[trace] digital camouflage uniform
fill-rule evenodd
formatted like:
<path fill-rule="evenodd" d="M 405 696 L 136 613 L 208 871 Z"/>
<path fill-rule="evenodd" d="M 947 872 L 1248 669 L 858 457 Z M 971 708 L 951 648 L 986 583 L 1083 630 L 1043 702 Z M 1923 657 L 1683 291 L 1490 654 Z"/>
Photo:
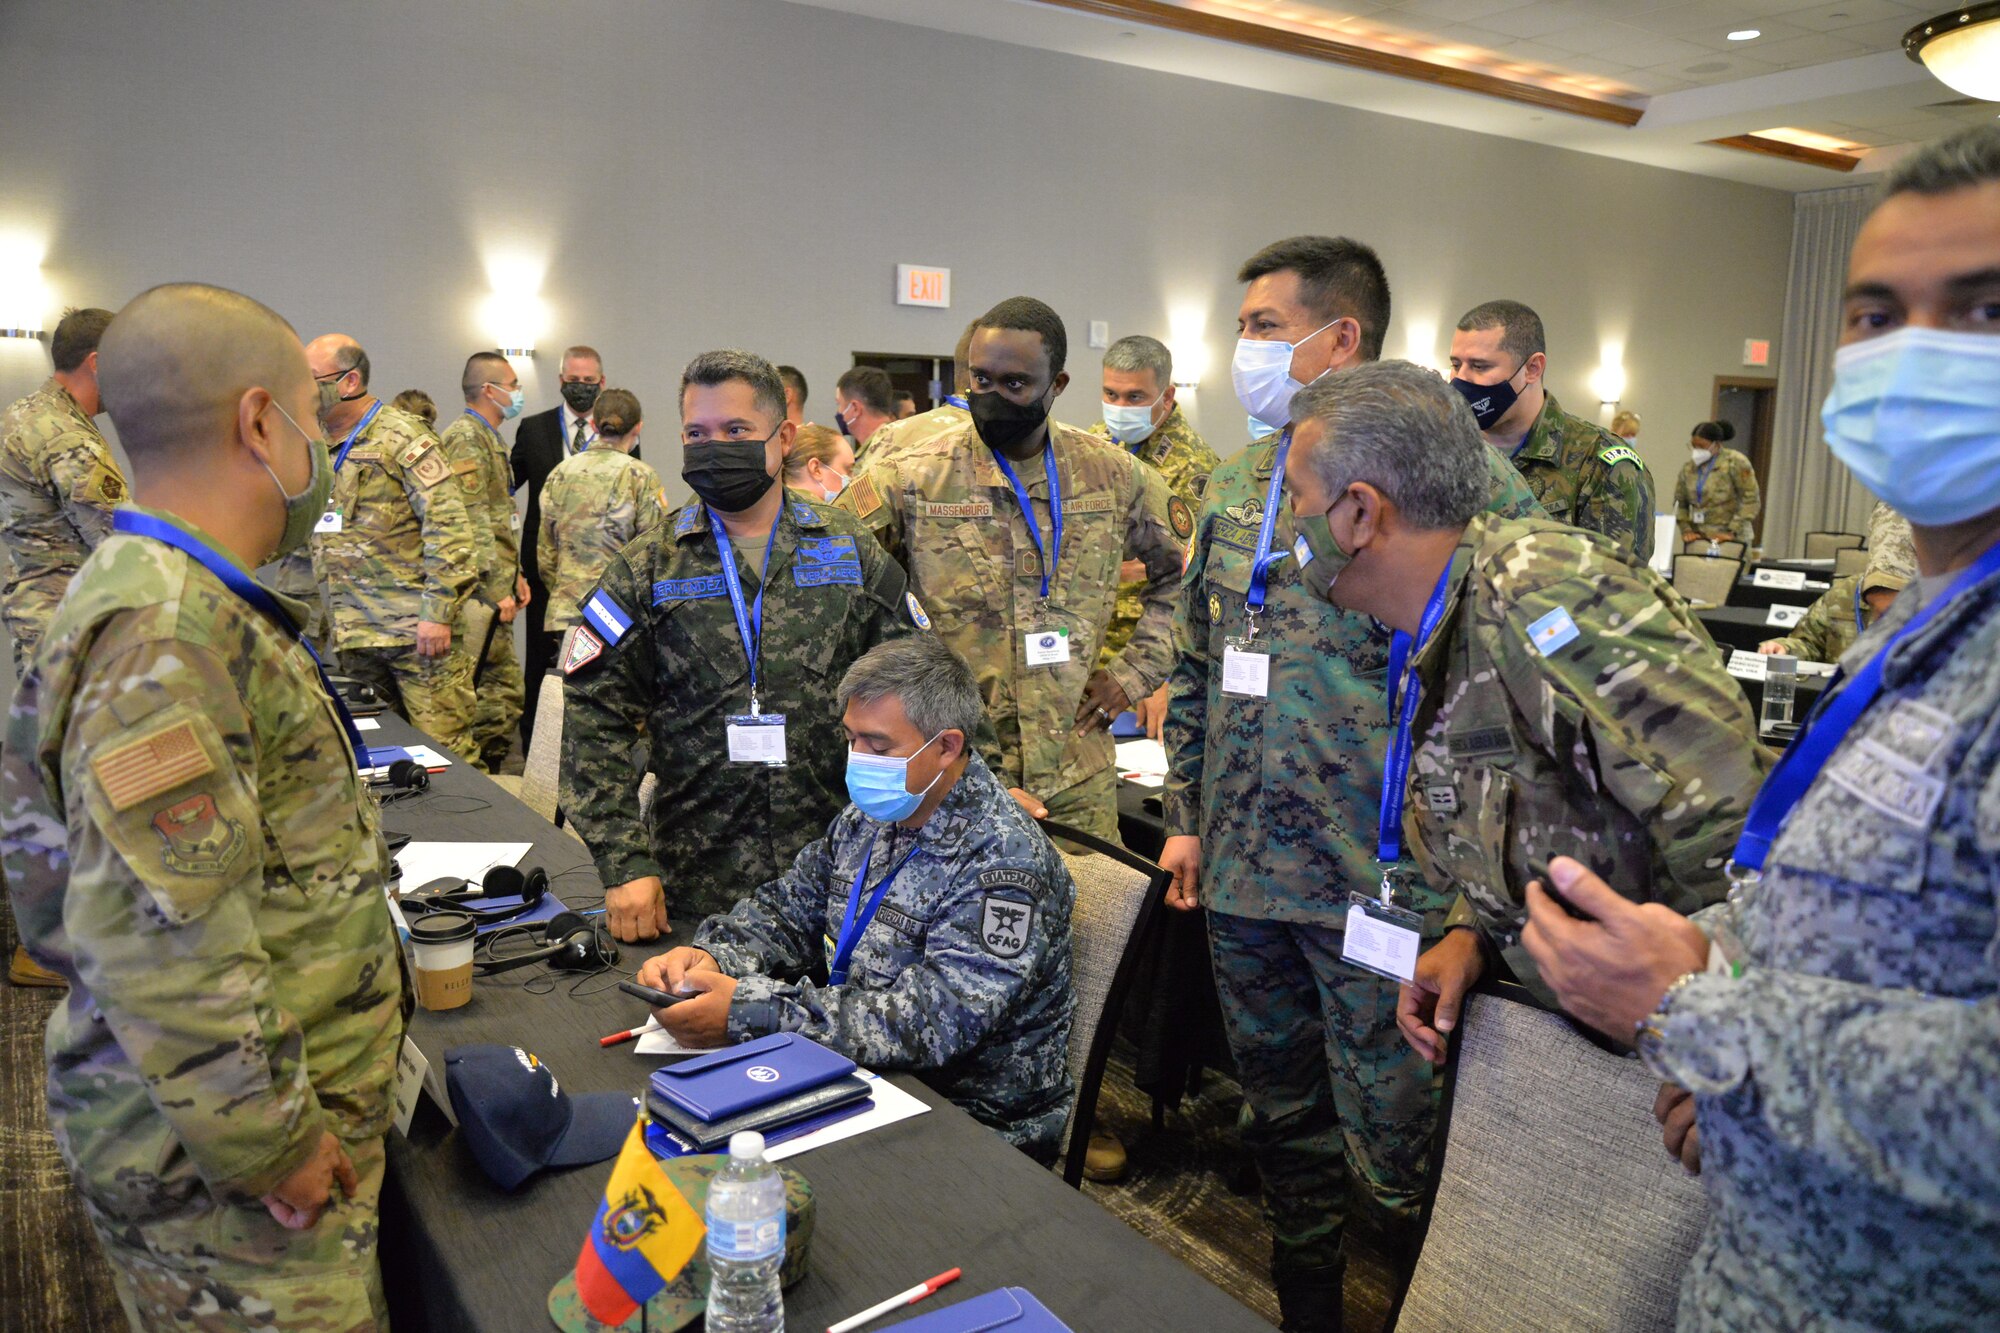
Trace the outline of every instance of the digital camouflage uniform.
<path fill-rule="evenodd" d="M 340 515 L 339 532 L 317 532 L 312 539 L 314 566 L 328 596 L 334 643 L 343 673 L 376 686 L 400 713 L 442 747 L 467 760 L 473 756 L 471 658 L 458 649 L 433 659 L 418 658 L 415 648 L 419 620 L 457 627 L 461 610 L 476 586 L 479 530 L 464 502 L 462 486 L 454 482 L 450 455 L 421 420 L 385 405 L 336 469 L 331 508 Z"/>
<path fill-rule="evenodd" d="M 1685 914 L 1721 898 L 1727 889 L 1723 870 L 1772 756 L 1758 742 L 1754 713 L 1690 608 L 1668 584 L 1605 537 L 1553 523 L 1479 515 L 1469 524 L 1453 557 L 1444 620 L 1417 652 L 1421 701 L 1404 819 L 1409 841 L 1433 887 L 1460 895 L 1448 924 L 1474 925 L 1523 983 L 1554 1004 L 1518 937 L 1526 921 L 1524 890 L 1557 854 L 1577 859 L 1634 902 L 1661 902 Z"/>
<path fill-rule="evenodd" d="M 848 805 L 781 876 L 750 891 L 727 914 L 708 917 L 693 940 L 739 981 L 728 1015 L 728 1039 L 739 1041 L 779 1031 L 799 1032 L 877 1071 L 912 1070 L 965 1111 L 1044 1163 L 1055 1160 L 1071 1105 L 1068 1046 L 1073 1009 L 1070 927 L 1075 888 L 1059 853 L 974 752 L 954 788 L 917 831 L 878 823 Z M 866 895 L 901 863 L 876 915 L 850 955 L 847 980 L 833 987 L 825 979 L 851 887 L 867 855 Z"/>
<path fill-rule="evenodd" d="M 1650 471 L 1629 444 L 1605 428 L 1563 411 L 1554 394 L 1544 391 L 1545 403 L 1533 426 L 1509 457 L 1550 518 L 1607 536 L 1637 564 L 1649 562 L 1654 548 L 1654 484 Z"/>
<path fill-rule="evenodd" d="M 1193 526 L 1192 510 L 1124 449 L 1052 420 L 1048 425 L 1062 492 L 1065 530 L 1046 609 L 1041 603 L 1041 555 L 994 455 L 969 425 L 871 459 L 840 499 L 907 568 L 912 592 L 932 614 L 939 636 L 974 670 L 998 741 L 983 756 L 1005 786 L 1023 788 L 1044 802 L 1050 819 L 1117 842 L 1115 744 L 1104 726 L 1079 735 L 1075 717 L 1115 608 L 1120 562 L 1129 556 L 1144 561 L 1151 576 L 1143 613 L 1127 649 L 1107 670 L 1132 702 L 1151 694 L 1171 670 L 1173 588 Z M 1051 534 L 1045 461 L 1041 456 L 1013 467 L 1032 500 L 1044 544 Z M 1067 633 L 1069 661 L 1028 668 L 1023 635 L 1031 629 Z"/>
<path fill-rule="evenodd" d="M 68 1001 L 51 1016 L 47 1037 L 49 1121 L 116 1276 L 119 1296 L 135 1328 L 345 1330 L 386 1321 L 375 1255 L 377 1206 L 395 1063 L 405 1017 L 401 959 L 383 891 L 389 856 L 341 725 L 304 648 L 189 556 L 149 537 L 115 533 L 90 557 L 49 629 L 38 664 L 14 696 L 0 775 L 0 830 L 17 919 L 31 955 L 69 980 Z M 285 1230 L 258 1201 L 308 1159 L 328 1129 L 344 1142 L 362 1182 L 306 1232 Z"/>
<path fill-rule="evenodd" d="M 12 403 L 0 417 L 0 536 L 4 536 L 5 580 L 0 586 L 0 612 L 11 640 L 16 678 L 25 674 L 28 662 L 69 581 L 90 553 L 110 532 L 112 510 L 125 498 L 127 486 L 105 440 L 71 395 L 52 377 L 34 392 Z"/>
<path fill-rule="evenodd" d="M 961 427 L 969 426 L 971 421 L 970 410 L 948 403 L 943 404 L 911 417 L 885 423 L 857 447 L 857 475 L 861 465 L 885 458 L 905 447 L 926 443 Z"/>
<path fill-rule="evenodd" d="M 1715 455 L 1705 467 L 1690 457 L 1679 472 L 1674 495 L 1674 512 L 1678 532 L 1684 536 L 1690 530 L 1711 541 L 1736 540 L 1743 542 L 1747 550 L 1756 544 L 1755 522 L 1761 510 L 1761 491 L 1749 458 L 1737 451 L 1716 445 Z"/>
<path fill-rule="evenodd" d="M 1885 503 L 1877 501 L 1871 513 L 1867 543 L 1870 554 L 1868 572 L 1900 576 L 1904 584 L 1915 579 L 1918 571 L 1910 522 Z"/>
<path fill-rule="evenodd" d="M 1160 473 L 1173 493 L 1193 512 L 1200 510 L 1210 477 L 1220 460 L 1188 422 L 1177 403 L 1165 421 L 1150 435 L 1135 446 L 1115 445 L 1102 421 L 1092 427 L 1090 433 L 1129 452 Z M 1113 621 L 1107 628 L 1096 666 L 1106 669 L 1128 643 L 1143 609 L 1144 581 L 1120 584 Z"/>
<path fill-rule="evenodd" d="M 579 621 L 581 606 L 613 556 L 632 540 L 665 520 L 660 479 L 654 469 L 610 441 L 596 441 L 585 451 L 564 460 L 552 471 L 543 486 L 537 547 L 543 581 L 548 591 L 544 625 L 550 633 L 563 632 Z"/>
<path fill-rule="evenodd" d="M 1642 1051 L 1655 1073 L 1695 1094 L 1708 1218 L 1682 1287 L 1678 1326 L 1687 1333 L 1987 1329 L 2000 1309 L 2000 1107 L 2000 840 L 2000 578 L 1989 576 L 1959 594 L 1885 659 L 1881 692 L 1840 742 L 1772 843 L 1760 881 L 1695 918 L 1742 970 L 1738 977 L 1700 976 L 1676 990 Z M 1917 611 L 1921 596 L 1910 589 L 1859 639 L 1844 660 L 1850 677 Z"/>
<path fill-rule="evenodd" d="M 496 431 L 482 418 L 468 409 L 447 427 L 441 439 L 459 477 L 468 514 L 475 516 L 482 535 L 476 558 L 480 576 L 474 595 L 494 607 L 517 593 L 520 515 L 514 504 L 509 453 Z M 495 773 L 510 753 L 523 708 L 526 687 L 511 625 L 496 621 L 481 661 L 481 643 L 467 642 L 464 651 L 475 660 L 474 705 L 471 730 L 479 768 Z"/>
<path fill-rule="evenodd" d="M 1272 653 L 1267 700 L 1224 695 L 1221 666 L 1226 639 L 1245 634 L 1250 573 L 1280 442 L 1266 438 L 1217 467 L 1211 479 L 1181 591 L 1175 637 L 1179 648 L 1164 733 L 1170 772 L 1164 795 L 1165 833 L 1202 838 L 1201 895 L 1232 1054 L 1255 1121 L 1245 1136 L 1261 1169 L 1279 1276 L 1338 1264 L 1352 1181 L 1383 1210 L 1392 1232 L 1412 1223 L 1423 1185 L 1433 1114 L 1430 1070 L 1403 1041 L 1395 1025 L 1396 986 L 1340 961 L 1348 892 L 1380 887 L 1374 834 L 1388 735 L 1386 704 L 1387 635 L 1368 618 L 1336 608 L 1302 588 L 1291 552 L 1296 528 L 1282 490 L 1265 602 L 1252 646 Z M 1489 449 L 1496 508 L 1512 516 L 1539 512 L 1517 473 Z M 1435 937 L 1451 898 L 1429 891 L 1413 873 L 1403 875 L 1405 903 L 1426 911 Z"/>
<path fill-rule="evenodd" d="M 765 577 L 758 686 L 762 711 L 786 715 L 786 767 L 729 762 L 724 719 L 751 711 L 748 665 L 704 505 L 693 501 L 611 559 L 597 588 L 630 623 L 624 635 L 606 644 L 588 623 L 576 627 L 565 656 L 562 804 L 569 821 L 589 848 L 606 887 L 659 874 L 670 913 L 691 921 L 727 909 L 747 887 L 777 878 L 798 849 L 819 836 L 847 800 L 844 778 L 848 743 L 834 696 L 842 674 L 867 649 L 928 622 L 898 567 L 852 517 L 787 491 Z M 643 732 L 650 744 L 650 768 L 658 783 L 648 822 L 640 816 L 637 792 L 644 774 L 628 758 Z M 760 580 L 739 545 L 733 548 L 747 609 Z"/>

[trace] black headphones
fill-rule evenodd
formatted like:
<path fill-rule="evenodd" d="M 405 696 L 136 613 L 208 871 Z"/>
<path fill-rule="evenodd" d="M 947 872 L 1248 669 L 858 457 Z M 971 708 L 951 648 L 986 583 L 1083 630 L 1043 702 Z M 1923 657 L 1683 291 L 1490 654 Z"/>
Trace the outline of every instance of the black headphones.
<path fill-rule="evenodd" d="M 462 912 L 480 922 L 505 921 L 537 909 L 548 894 L 550 882 L 547 871 L 537 866 L 524 872 L 514 866 L 502 864 L 489 868 L 482 877 L 479 894 L 475 894 L 466 880 L 455 877 L 446 877 L 431 881 L 401 897 L 398 902 L 407 916 L 437 911 Z M 477 898 L 520 896 L 521 903 L 502 906 L 477 906 Z"/>
<path fill-rule="evenodd" d="M 390 764 L 385 778 L 370 779 L 368 785 L 371 790 L 391 789 L 388 794 L 379 796 L 379 804 L 386 804 L 426 792 L 430 785 L 430 774 L 422 764 L 413 759 L 396 759 Z"/>
<path fill-rule="evenodd" d="M 501 958 L 489 958 L 475 962 L 476 975 L 492 975 L 544 962 L 552 969 L 568 971 L 594 971 L 617 964 L 620 956 L 618 948 L 601 922 L 589 923 L 576 912 L 562 912 L 544 923 L 510 926 L 494 932 L 482 939 L 480 947 L 490 950 L 501 938 L 518 934 L 531 937 L 539 932 L 543 946 L 522 954 Z"/>

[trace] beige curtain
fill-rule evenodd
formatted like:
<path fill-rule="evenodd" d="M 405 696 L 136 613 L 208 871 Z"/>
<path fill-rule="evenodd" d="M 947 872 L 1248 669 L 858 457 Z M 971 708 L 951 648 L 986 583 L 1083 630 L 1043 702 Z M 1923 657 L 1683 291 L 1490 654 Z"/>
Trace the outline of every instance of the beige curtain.
<path fill-rule="evenodd" d="M 1769 487 L 1764 506 L 1763 545 L 1768 555 L 1796 555 L 1803 547 L 1803 533 L 1816 530 L 1865 532 L 1874 499 L 1831 454 L 1822 440 L 1820 409 L 1831 384 L 1848 258 L 1855 237 L 1876 196 L 1876 187 L 1870 185 L 1801 194 L 1795 198 L 1793 240 L 1782 339 Z"/>

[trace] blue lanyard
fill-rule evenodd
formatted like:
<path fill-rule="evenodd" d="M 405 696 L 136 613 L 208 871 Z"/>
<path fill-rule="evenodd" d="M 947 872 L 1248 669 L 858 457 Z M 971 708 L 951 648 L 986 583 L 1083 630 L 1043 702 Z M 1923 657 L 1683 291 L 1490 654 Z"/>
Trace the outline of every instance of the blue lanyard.
<path fill-rule="evenodd" d="M 896 876 L 917 850 L 915 844 L 884 876 L 867 901 L 865 909 L 861 909 L 861 890 L 871 862 L 874 840 L 871 836 L 851 886 L 842 929 L 834 955 L 829 965 L 829 985 L 844 985 L 851 955 L 859 940 L 871 923 Z"/>
<path fill-rule="evenodd" d="M 733 549 L 721 520 L 713 509 L 708 509 L 708 515 L 721 563 L 723 576 L 748 662 L 751 712 L 759 715 L 758 672 L 761 637 L 761 614 L 764 592 L 769 580 L 771 556 L 782 512 L 775 517 L 768 537 L 763 568 L 765 575 L 754 600 L 746 606 L 739 575 L 733 556 Z"/>
<path fill-rule="evenodd" d="M 269 593 L 226 558 L 190 534 L 165 521 L 139 511 L 120 508 L 114 515 L 114 528 L 122 532 L 153 538 L 177 549 L 199 562 L 241 599 L 279 624 L 311 657 L 323 689 L 333 705 L 352 750 L 357 767 L 366 767 L 367 746 L 311 644 L 303 637 L 298 626 Z"/>
<path fill-rule="evenodd" d="M 1272 478 L 1268 488 L 1246 602 L 1252 616 L 1263 607 L 1266 601 L 1269 568 L 1286 555 L 1285 550 L 1273 553 L 1272 548 L 1292 431 L 1287 426 L 1278 444 L 1274 457 Z"/>
<path fill-rule="evenodd" d="M 943 405 L 948 405 L 963 410 L 969 411 L 969 402 L 963 395 L 952 394 L 944 397 L 941 401 Z"/>
<path fill-rule="evenodd" d="M 1886 642 L 1842 689 L 1829 688 L 1807 721 L 1805 728 L 1781 757 L 1753 801 L 1734 854 L 1734 866 L 1761 872 L 1771 845 L 1791 811 L 1802 798 L 1846 734 L 1880 693 L 1885 660 L 1894 646 L 1920 629 L 1961 591 L 2000 572 L 2000 543 L 1996 543 Z"/>
<path fill-rule="evenodd" d="M 1697 467 L 1697 482 L 1695 490 L 1695 499 L 1697 504 L 1703 503 L 1706 481 L 1719 459 L 1719 450 L 1717 456 L 1710 459 L 1708 463 Z"/>
<path fill-rule="evenodd" d="M 1448 560 L 1425 607 L 1416 637 L 1398 630 L 1392 637 L 1389 670 L 1389 710 L 1397 719 L 1386 756 L 1378 826 L 1378 859 L 1385 871 L 1400 858 L 1402 850 L 1402 819 L 1406 796 L 1406 784 L 1413 751 L 1413 722 L 1421 698 L 1415 677 L 1415 650 L 1435 633 L 1444 613 L 1452 565 Z"/>
<path fill-rule="evenodd" d="M 1045 604 L 1049 596 L 1052 575 L 1056 561 L 1060 558 L 1063 530 L 1062 504 L 1059 479 L 1054 454 L 1054 437 L 1052 429 L 1043 452 L 1049 489 L 1049 503 L 1052 519 L 1052 548 L 1045 548 L 1041 532 L 1033 511 L 1031 499 L 1007 458 L 997 451 L 993 451 L 993 457 L 1014 491 L 1027 527 L 1041 559 L 1042 573 L 1040 595 Z"/>
<path fill-rule="evenodd" d="M 344 439 L 336 456 L 333 461 L 333 468 L 337 471 L 344 462 L 349 452 L 360 436 L 372 422 L 382 409 L 383 403 L 378 399 L 375 403 Z"/>
<path fill-rule="evenodd" d="M 1857 579 L 1854 601 L 1854 619 L 1857 632 L 1865 631 L 1862 589 Z"/>

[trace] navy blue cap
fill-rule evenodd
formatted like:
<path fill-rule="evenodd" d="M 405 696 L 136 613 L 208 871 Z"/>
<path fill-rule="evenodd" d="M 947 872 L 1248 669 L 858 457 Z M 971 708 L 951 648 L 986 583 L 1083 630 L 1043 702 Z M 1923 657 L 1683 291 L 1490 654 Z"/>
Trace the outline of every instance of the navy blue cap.
<path fill-rule="evenodd" d="M 497 1044 L 466 1044 L 445 1052 L 447 1090 L 465 1140 L 482 1169 L 503 1189 L 513 1191 L 537 1171 L 549 1167 L 581 1165 L 605 1160 L 618 1154 L 637 1118 L 638 1098 L 623 1092 L 566 1095 L 547 1066 L 522 1048 Z"/>

